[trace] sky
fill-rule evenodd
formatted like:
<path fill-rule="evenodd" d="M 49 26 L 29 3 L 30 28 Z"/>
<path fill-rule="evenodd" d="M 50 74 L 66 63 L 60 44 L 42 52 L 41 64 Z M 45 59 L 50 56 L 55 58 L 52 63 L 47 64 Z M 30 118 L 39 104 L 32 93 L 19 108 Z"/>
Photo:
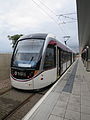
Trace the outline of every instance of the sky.
<path fill-rule="evenodd" d="M 26 35 L 34 33 L 50 33 L 55 35 L 57 39 L 64 43 L 65 39 L 66 40 L 68 39 L 64 37 L 66 36 L 70 36 L 70 37 L 67 42 L 67 45 L 75 51 L 78 52 L 78 37 L 77 24 L 76 5 L 76 1 L 74 0 L 0 0 L 0 52 L 10 52 L 12 51 L 11 42 L 8 38 L 7 36 L 9 35 L 22 34 Z M 69 13 L 73 13 L 74 14 L 69 14 Z M 59 16 L 60 15 L 62 16 Z"/>

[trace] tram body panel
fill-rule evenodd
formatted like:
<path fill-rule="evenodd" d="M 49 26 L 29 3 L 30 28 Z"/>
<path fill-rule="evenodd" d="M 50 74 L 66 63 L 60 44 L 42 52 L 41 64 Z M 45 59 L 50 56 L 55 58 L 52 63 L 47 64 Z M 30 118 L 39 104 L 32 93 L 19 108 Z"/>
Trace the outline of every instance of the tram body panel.
<path fill-rule="evenodd" d="M 13 87 L 20 89 L 26 90 L 30 90 L 34 89 L 34 83 L 33 79 L 28 81 L 23 82 L 19 80 L 15 80 L 15 79 L 11 77 L 11 83 Z"/>
<path fill-rule="evenodd" d="M 71 61 L 69 61 L 71 60 L 67 61 L 67 69 L 70 65 Z"/>
<path fill-rule="evenodd" d="M 26 81 L 24 82 L 20 80 L 15 80 L 15 79 L 11 77 L 11 82 L 12 86 L 19 89 L 24 89 L 28 90 L 32 89 L 30 90 L 39 89 L 45 87 L 49 85 L 55 81 L 57 76 L 56 77 L 57 73 L 57 68 L 53 68 L 55 69 L 48 70 L 43 72 L 36 77 L 31 79 L 31 80 Z"/>
<path fill-rule="evenodd" d="M 33 79 L 34 81 L 34 89 L 39 89 L 45 87 L 49 85 L 55 81 L 57 77 L 57 68 L 53 68 L 55 69 L 46 70 L 48 71 L 43 71 L 40 75 Z"/>
<path fill-rule="evenodd" d="M 66 67 L 66 63 L 67 62 L 63 63 L 63 73 L 67 68 Z"/>

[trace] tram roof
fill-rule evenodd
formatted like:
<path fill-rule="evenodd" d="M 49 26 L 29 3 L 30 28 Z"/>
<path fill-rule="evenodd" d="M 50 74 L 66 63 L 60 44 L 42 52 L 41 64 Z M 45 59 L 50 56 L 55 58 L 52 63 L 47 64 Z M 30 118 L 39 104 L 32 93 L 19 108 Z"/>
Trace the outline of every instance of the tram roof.
<path fill-rule="evenodd" d="M 57 41 L 57 46 L 58 46 L 63 50 L 69 52 L 73 52 L 74 54 L 74 51 L 70 48 L 59 41 Z"/>
<path fill-rule="evenodd" d="M 20 37 L 19 41 L 21 39 L 26 39 L 31 38 L 29 39 L 33 38 L 35 39 L 36 38 L 42 39 L 46 39 L 46 38 L 48 34 L 39 33 L 27 35 Z"/>

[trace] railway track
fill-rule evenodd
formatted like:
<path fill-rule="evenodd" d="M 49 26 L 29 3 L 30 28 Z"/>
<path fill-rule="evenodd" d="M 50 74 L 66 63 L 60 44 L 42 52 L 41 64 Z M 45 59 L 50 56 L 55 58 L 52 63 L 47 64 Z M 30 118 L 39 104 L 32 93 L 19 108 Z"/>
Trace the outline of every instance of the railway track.
<path fill-rule="evenodd" d="M 12 88 L 10 89 L 9 89 L 1 94 L 0 95 L 0 120 L 21 120 L 24 116 L 37 102 L 46 92 L 48 89 L 42 92 L 34 92 L 32 93 L 28 91 L 20 91 Z M 22 112 L 23 111 L 25 112 Z"/>
<path fill-rule="evenodd" d="M 25 100 L 20 104 L 18 105 L 20 106 L 18 106 L 12 110 L 6 115 L 2 118 L 2 120 L 6 120 L 11 116 L 24 105 L 28 102 L 29 102 L 30 98 L 34 96 L 36 94 L 34 93 L 32 94 Z"/>
<path fill-rule="evenodd" d="M 7 89 L 0 92 L 0 95 L 2 95 L 11 90 L 13 88 L 11 87 Z"/>

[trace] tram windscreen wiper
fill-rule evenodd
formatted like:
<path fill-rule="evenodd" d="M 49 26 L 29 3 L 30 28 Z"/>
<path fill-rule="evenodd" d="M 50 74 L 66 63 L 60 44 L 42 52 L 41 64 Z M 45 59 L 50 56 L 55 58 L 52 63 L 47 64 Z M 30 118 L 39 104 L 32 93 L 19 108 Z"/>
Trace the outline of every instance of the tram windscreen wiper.
<path fill-rule="evenodd" d="M 34 57 L 33 56 L 30 60 L 30 63 L 28 64 L 30 64 Z"/>

